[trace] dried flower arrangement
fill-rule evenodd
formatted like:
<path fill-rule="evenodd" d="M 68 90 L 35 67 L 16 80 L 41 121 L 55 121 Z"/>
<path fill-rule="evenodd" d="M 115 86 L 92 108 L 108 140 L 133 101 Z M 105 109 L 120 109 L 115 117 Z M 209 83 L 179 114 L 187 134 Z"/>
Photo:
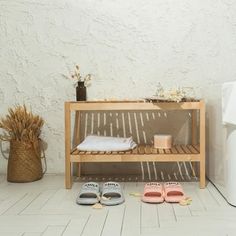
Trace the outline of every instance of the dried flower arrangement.
<path fill-rule="evenodd" d="M 33 115 L 31 111 L 29 113 L 25 105 L 22 106 L 18 105 L 14 108 L 15 109 L 9 108 L 9 114 L 5 116 L 7 117 L 5 118 L 1 118 L 0 121 L 0 128 L 1 128 L 6 131 L 1 135 L 0 136 L 0 140 L 9 141 L 17 141 L 30 142 L 34 142 L 38 140 L 41 133 L 41 129 L 44 123 L 44 121 L 41 117 L 37 115 Z"/>
<path fill-rule="evenodd" d="M 74 72 L 75 73 L 71 75 L 71 78 L 75 80 L 75 85 L 78 82 L 84 82 L 84 84 L 86 87 L 89 86 L 92 78 L 92 75 L 90 74 L 85 75 L 87 76 L 82 77 L 81 74 L 79 65 L 76 65 L 76 67 Z"/>
<path fill-rule="evenodd" d="M 161 84 L 159 82 L 155 97 L 157 99 L 155 100 L 165 101 L 174 102 L 178 102 L 176 103 L 183 101 L 194 100 L 194 98 L 189 96 L 188 94 L 189 90 L 193 91 L 193 88 L 189 87 L 177 87 L 165 90 Z"/>

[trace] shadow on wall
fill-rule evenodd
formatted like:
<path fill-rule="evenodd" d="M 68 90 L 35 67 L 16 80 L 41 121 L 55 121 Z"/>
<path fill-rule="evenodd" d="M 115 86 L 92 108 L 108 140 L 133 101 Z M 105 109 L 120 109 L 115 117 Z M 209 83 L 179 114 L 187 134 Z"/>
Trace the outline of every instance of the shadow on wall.
<path fill-rule="evenodd" d="M 87 135 L 91 134 L 105 136 L 124 137 L 128 137 L 132 136 L 135 141 L 139 144 L 153 144 L 153 138 L 154 134 L 171 134 L 173 138 L 173 144 L 186 144 L 190 143 L 191 131 L 191 115 L 190 111 L 147 111 L 143 112 L 137 111 L 109 111 L 99 112 L 89 111 L 80 113 L 80 140 L 82 141 Z M 84 163 L 82 167 L 82 175 L 137 175 L 148 176 L 148 179 L 158 179 L 158 175 L 162 180 L 164 176 L 169 179 L 174 179 L 170 176 L 191 176 L 192 171 L 192 167 L 191 163 L 162 163 L 158 162 L 158 163 L 92 163 Z M 74 147 L 79 144 L 78 139 L 74 137 L 73 143 Z"/>

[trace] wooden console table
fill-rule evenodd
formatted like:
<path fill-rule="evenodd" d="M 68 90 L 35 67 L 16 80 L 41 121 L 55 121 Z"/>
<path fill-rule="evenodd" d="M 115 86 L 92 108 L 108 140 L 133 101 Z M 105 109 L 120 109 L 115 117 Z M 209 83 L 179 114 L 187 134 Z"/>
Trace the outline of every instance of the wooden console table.
<path fill-rule="evenodd" d="M 104 101 L 94 102 L 90 101 L 84 102 L 65 102 L 65 187 L 69 190 L 72 186 L 72 163 L 93 162 L 169 162 L 199 162 L 200 174 L 200 188 L 205 188 L 205 104 L 203 100 L 198 101 L 177 103 L 173 102 L 160 102 L 156 103 L 140 101 Z M 152 145 L 139 146 L 133 150 L 122 152 L 86 152 L 78 151 L 76 147 L 72 147 L 71 126 L 71 115 L 72 111 L 76 112 L 76 124 L 75 131 L 77 139 L 79 140 L 79 112 L 84 111 L 115 111 L 127 111 L 132 110 L 136 111 L 161 110 L 191 110 L 192 134 L 192 143 L 188 145 L 176 145 L 169 149 L 155 149 Z M 199 110 L 199 141 L 196 140 L 197 122 L 197 110 Z"/>

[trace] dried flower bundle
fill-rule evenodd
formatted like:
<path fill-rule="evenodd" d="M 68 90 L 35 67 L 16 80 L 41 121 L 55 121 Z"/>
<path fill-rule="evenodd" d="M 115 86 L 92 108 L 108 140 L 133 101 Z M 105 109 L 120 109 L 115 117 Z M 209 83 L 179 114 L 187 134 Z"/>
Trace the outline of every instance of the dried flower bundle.
<path fill-rule="evenodd" d="M 1 136 L 0 134 L 0 140 L 10 141 L 14 140 L 15 141 L 34 142 L 38 140 L 41 133 L 41 129 L 44 123 L 44 121 L 41 117 L 37 115 L 33 115 L 31 111 L 29 113 L 25 105 L 22 106 L 18 105 L 14 108 L 15 109 L 9 108 L 9 113 L 5 118 L 1 118 L 0 121 L 0 129 L 1 127 L 4 131 L 5 130 Z"/>
<path fill-rule="evenodd" d="M 91 74 L 88 74 L 84 77 L 81 76 L 80 69 L 79 65 L 76 65 L 76 70 L 75 68 L 74 74 L 71 75 L 71 78 L 76 80 L 76 82 L 84 82 L 86 87 L 87 86 L 88 86 L 90 82 L 92 77 Z"/>
<path fill-rule="evenodd" d="M 157 99 L 162 100 L 168 101 L 179 102 L 190 99 L 194 99 L 192 98 L 190 98 L 187 94 L 187 90 L 193 90 L 193 88 L 178 87 L 169 89 L 168 90 L 164 90 L 164 89 L 159 82 L 156 94 Z"/>

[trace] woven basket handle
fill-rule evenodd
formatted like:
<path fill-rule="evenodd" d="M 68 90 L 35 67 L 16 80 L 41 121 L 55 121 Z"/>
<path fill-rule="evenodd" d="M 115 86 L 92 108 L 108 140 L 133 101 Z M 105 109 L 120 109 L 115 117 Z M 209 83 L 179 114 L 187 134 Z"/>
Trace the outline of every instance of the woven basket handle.
<path fill-rule="evenodd" d="M 42 139 L 39 138 L 38 141 L 39 141 L 39 145 L 41 146 L 40 150 L 42 151 L 42 157 L 41 154 L 39 157 L 38 154 L 36 146 L 35 148 L 35 144 L 33 141 L 33 145 L 35 153 L 38 157 L 40 159 L 44 159 L 44 166 L 43 175 L 46 173 L 47 169 L 47 164 L 46 160 L 45 153 L 42 143 Z"/>
<path fill-rule="evenodd" d="M 9 156 L 6 156 L 3 150 L 3 148 L 2 144 L 4 141 L 7 142 L 8 142 L 8 141 L 0 139 L 0 146 L 1 152 L 4 158 L 4 159 L 8 160 L 9 158 Z"/>
<path fill-rule="evenodd" d="M 42 154 L 41 159 L 44 159 L 44 166 L 43 175 L 46 173 L 47 169 L 47 164 L 46 160 L 45 153 L 44 149 L 42 147 L 42 152 L 43 156 Z"/>

